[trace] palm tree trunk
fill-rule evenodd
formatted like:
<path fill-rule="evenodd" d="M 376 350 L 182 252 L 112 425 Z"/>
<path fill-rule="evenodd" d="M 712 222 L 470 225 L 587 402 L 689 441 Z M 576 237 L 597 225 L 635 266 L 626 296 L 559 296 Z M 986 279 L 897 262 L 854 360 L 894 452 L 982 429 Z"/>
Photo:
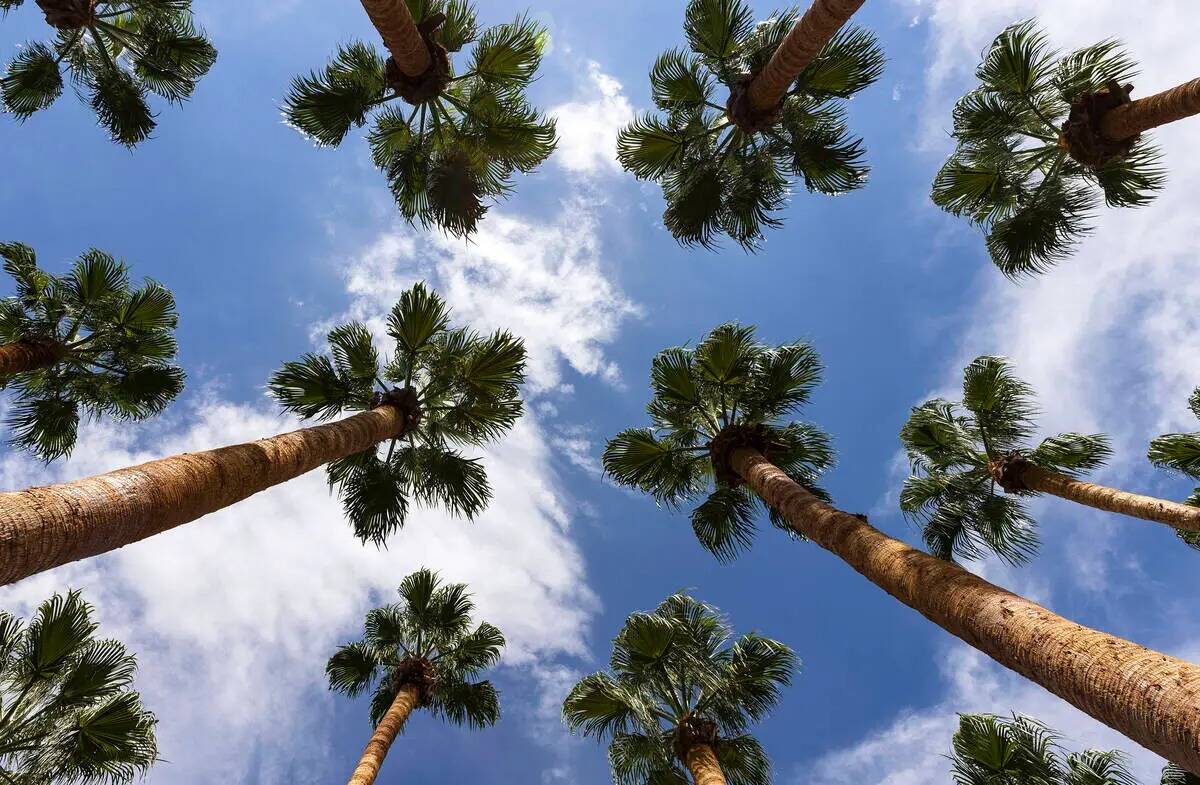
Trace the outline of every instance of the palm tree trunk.
<path fill-rule="evenodd" d="M 824 46 L 863 4 L 866 0 L 814 0 L 811 6 L 798 21 L 774 53 L 767 65 L 753 80 L 748 91 L 751 108 L 757 112 L 771 111 L 780 103 L 790 86 Z"/>
<path fill-rule="evenodd" d="M 122 547 L 217 511 L 263 490 L 299 476 L 330 461 L 360 452 L 403 432 L 404 416 L 390 404 L 336 422 L 307 428 L 253 442 L 196 453 L 186 453 L 63 484 L 0 494 L 0 586 L 45 570 Z"/>
<path fill-rule="evenodd" d="M 1005 474 L 1002 460 L 989 462 L 989 469 L 996 480 L 1006 490 L 1025 490 L 1049 494 L 1093 508 L 1160 523 L 1184 530 L 1200 531 L 1200 508 L 1116 489 L 1075 479 L 1059 473 L 1042 469 L 1023 460 L 1016 464 L 1017 472 Z"/>
<path fill-rule="evenodd" d="M 1124 640 L 1077 624 L 982 579 L 951 562 L 936 559 L 880 532 L 861 518 L 840 511 L 820 501 L 755 450 L 738 447 L 730 456 L 730 466 L 798 532 L 835 554 L 882 589 L 960 639 L 1147 748 L 1193 772 L 1200 772 L 1200 667 Z"/>
<path fill-rule="evenodd" d="M 419 77 L 431 66 L 431 59 L 426 45 L 412 16 L 406 0 L 360 0 L 374 26 L 380 34 L 386 47 L 402 73 L 410 77 Z"/>
<path fill-rule="evenodd" d="M 19 373 L 51 367 L 61 360 L 67 353 L 66 347 L 57 341 L 49 340 L 24 340 L 0 345 L 0 378 Z"/>
<path fill-rule="evenodd" d="M 726 785 L 726 780 L 714 750 L 709 744 L 697 743 L 690 746 L 684 755 L 684 762 L 691 773 L 694 785 Z"/>
<path fill-rule="evenodd" d="M 1104 135 L 1113 140 L 1123 140 L 1145 131 L 1200 113 L 1200 77 L 1168 90 L 1118 106 L 1106 113 L 1101 123 L 1101 129 Z"/>
<path fill-rule="evenodd" d="M 399 691 L 365 747 L 359 762 L 351 776 L 348 785 L 372 785 L 375 781 L 384 759 L 404 724 L 418 705 L 419 699 L 418 689 L 412 685 L 404 685 Z"/>

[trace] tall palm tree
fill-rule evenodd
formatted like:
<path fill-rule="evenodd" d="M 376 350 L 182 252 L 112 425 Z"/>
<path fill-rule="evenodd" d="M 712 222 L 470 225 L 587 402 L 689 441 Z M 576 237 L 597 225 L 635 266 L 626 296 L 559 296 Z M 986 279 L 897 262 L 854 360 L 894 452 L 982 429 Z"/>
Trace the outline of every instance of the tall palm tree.
<path fill-rule="evenodd" d="M 480 446 L 497 441 L 523 413 L 519 389 L 524 379 L 525 350 L 521 340 L 502 330 L 485 336 L 464 328 L 451 328 L 449 309 L 439 296 L 419 283 L 401 295 L 390 315 L 386 328 L 397 349 L 382 361 L 365 326 L 353 323 L 336 327 L 328 336 L 332 357 L 312 354 L 284 365 L 271 379 L 270 388 L 284 409 L 305 418 L 328 419 L 348 410 L 358 414 L 254 442 L 165 458 L 68 483 L 0 494 L 0 586 L 62 564 L 115 549 L 196 519 L 326 464 L 331 485 L 338 490 L 358 538 L 379 543 L 404 524 L 410 503 L 445 506 L 451 513 L 473 518 L 491 499 L 486 473 L 479 459 L 464 457 L 453 445 Z"/>
<path fill-rule="evenodd" d="M 374 609 L 367 614 L 363 639 L 341 646 L 325 666 L 331 689 L 352 697 L 374 687 L 369 716 L 375 729 L 349 781 L 350 785 L 372 785 L 387 753 L 412 713 L 420 708 L 455 724 L 479 729 L 496 724 L 500 715 L 498 695 L 490 680 L 476 680 L 481 672 L 497 663 L 505 642 L 500 630 L 484 621 L 471 629 L 473 604 L 464 584 L 442 584 L 436 572 L 424 568 L 406 577 L 399 587 L 401 602 Z"/>
<path fill-rule="evenodd" d="M 951 774 L 956 785 L 1139 785 L 1129 770 L 1126 756 L 1119 751 L 1088 750 L 1064 754 L 1059 744 L 1059 735 L 1035 719 L 1015 714 L 1009 719 L 987 714 L 959 714 L 959 726 L 952 739 Z M 1173 763 L 1162 770 L 1161 785 L 1200 785 L 1200 777 L 1188 773 Z"/>
<path fill-rule="evenodd" d="M 732 502 L 729 492 L 745 485 L 774 511 L 776 521 L 833 553 L 879 587 L 960 639 L 1148 748 L 1195 771 L 1200 768 L 1200 667 L 1072 622 L 984 580 L 953 563 L 925 554 L 876 530 L 864 517 L 836 509 L 806 488 L 806 477 L 789 464 L 792 445 L 773 436 L 797 423 L 781 427 L 773 422 L 805 401 L 819 377 L 815 369 L 800 382 L 790 363 L 769 360 L 800 354 L 789 347 L 772 350 L 750 339 L 729 340 L 730 328 L 722 326 L 693 349 L 669 349 L 658 356 L 652 368 L 653 397 L 648 407 L 656 430 L 629 430 L 610 441 L 604 455 L 605 468 L 618 482 L 645 491 L 664 503 L 678 505 L 703 499 L 693 514 L 707 505 L 715 509 L 699 518 L 738 521 L 726 527 L 742 531 L 746 505 Z M 707 452 L 711 468 L 702 470 L 696 457 Z M 704 445 L 705 429 L 716 429 L 716 435 Z M 738 511 L 732 514 L 716 512 L 721 507 Z"/>
<path fill-rule="evenodd" d="M 82 99 L 87 101 L 114 142 L 132 147 L 149 137 L 157 125 L 146 98 L 151 92 L 172 103 L 180 104 L 191 96 L 198 82 L 212 67 L 218 54 L 202 30 L 193 23 L 190 0 L 34 0 L 57 35 L 53 41 L 28 44 L 10 62 L 0 83 L 4 109 L 21 121 L 54 103 L 64 90 L 63 67 Z M 0 13 L 22 6 L 24 0 L 0 0 Z"/>
<path fill-rule="evenodd" d="M 770 764 L 759 742 L 746 732 L 752 723 L 761 720 L 778 701 L 780 688 L 788 684 L 799 665 L 792 650 L 780 642 L 751 633 L 734 640 L 731 627 L 715 608 L 683 594 L 674 594 L 649 613 L 632 613 L 614 641 L 609 671 L 588 675 L 574 687 L 563 705 L 564 720 L 572 730 L 609 741 L 609 756 L 615 785 L 642 785 L 646 783 L 686 783 L 689 772 L 695 785 L 770 785 Z"/>
<path fill-rule="evenodd" d="M 144 774 L 157 760 L 154 716 L 142 706 L 140 696 L 133 688 L 136 660 L 118 640 L 96 638 L 98 626 L 92 619 L 93 610 L 77 590 L 45 600 L 28 624 L 0 610 L 0 782 L 25 784 L 58 783 L 109 785 L 132 782 L 138 774 Z"/>
<path fill-rule="evenodd" d="M 357 41 L 341 46 L 326 68 L 294 79 L 282 109 L 289 123 L 321 146 L 339 146 L 352 127 L 361 127 L 379 106 L 369 138 L 375 164 L 385 173 L 401 213 L 408 221 L 438 227 L 455 236 L 471 235 L 492 201 L 509 193 L 514 173 L 532 171 L 552 153 L 557 142 L 554 122 L 529 105 L 525 94 L 539 67 L 548 32 L 527 16 L 479 32 L 474 6 L 465 0 L 361 0 L 391 55 L 385 60 L 372 45 Z M 457 75 L 449 56 L 473 42 L 475 47 Z"/>
<path fill-rule="evenodd" d="M 1200 509 L 1085 482 L 1078 476 L 1103 464 L 1111 452 L 1103 434 L 1066 433 L 1046 438 L 1033 450 L 1023 447 L 1034 431 L 1034 406 L 1030 387 L 1014 375 L 1010 363 L 1002 357 L 980 356 L 965 369 L 961 405 L 937 398 L 915 408 L 900 434 L 914 468 L 901 493 L 901 510 L 922 524 L 925 543 L 933 554 L 950 560 L 955 554 L 974 559 L 990 550 L 1009 563 L 1021 564 L 1036 551 L 1038 541 L 1033 522 L 1019 498 L 1045 493 L 1094 508 L 1169 525 L 1185 531 L 1200 532 Z M 997 486 L 1009 495 L 998 495 Z"/>
<path fill-rule="evenodd" d="M 1148 458 L 1156 466 L 1182 474 L 1200 482 L 1200 433 L 1173 433 L 1162 435 L 1151 442 L 1148 452 Z M 1195 548 L 1200 549 L 1200 532 L 1180 529 L 1176 532 L 1184 542 Z M 1188 402 L 1189 408 L 1196 417 L 1200 419 L 1200 388 L 1196 388 Z M 1196 488 L 1184 503 L 1192 507 L 1200 507 L 1200 488 Z"/>
<path fill-rule="evenodd" d="M 802 178 L 808 191 L 838 195 L 864 186 L 867 174 L 861 139 L 850 137 L 843 102 L 881 76 L 885 60 L 872 33 L 856 28 L 838 32 L 864 0 L 816 0 L 799 20 L 797 9 L 788 9 L 757 25 L 745 0 L 689 0 L 684 24 L 689 50 L 671 49 L 659 57 L 650 71 L 652 97 L 660 114 L 643 114 L 618 134 L 618 158 L 637 178 L 659 182 L 667 205 L 662 221 L 680 243 L 713 248 L 724 234 L 749 251 L 759 247 L 765 229 L 782 225 L 777 215 L 788 198 L 793 177 Z M 727 100 L 715 94 L 721 87 L 728 90 Z"/>
<path fill-rule="evenodd" d="M 39 269 L 33 248 L 19 243 L 0 243 L 0 257 L 15 286 L 15 295 L 0 300 L 0 386 L 13 389 L 16 399 L 6 419 L 11 443 L 48 461 L 70 454 L 75 444 L 81 409 L 89 417 L 110 416 L 125 420 L 141 420 L 159 413 L 183 391 L 184 373 L 175 363 L 177 314 L 172 293 L 151 279 L 132 289 L 125 264 L 94 248 L 82 254 L 66 275 L 56 276 Z"/>
<path fill-rule="evenodd" d="M 995 39 L 975 73 L 981 84 L 957 102 L 953 115 L 953 135 L 958 145 L 933 182 L 933 201 L 955 216 L 964 216 L 984 230 L 991 259 L 1005 275 L 1014 278 L 1042 273 L 1069 256 L 1078 240 L 1089 231 L 1089 222 L 1101 198 L 1110 207 L 1137 207 L 1149 203 L 1163 186 L 1165 176 L 1157 149 L 1142 134 L 1146 131 L 1200 112 L 1200 79 L 1136 101 L 1129 98 L 1137 66 L 1116 41 L 1108 40 L 1061 56 L 1051 49 L 1045 36 L 1032 20 L 1010 26 Z"/>

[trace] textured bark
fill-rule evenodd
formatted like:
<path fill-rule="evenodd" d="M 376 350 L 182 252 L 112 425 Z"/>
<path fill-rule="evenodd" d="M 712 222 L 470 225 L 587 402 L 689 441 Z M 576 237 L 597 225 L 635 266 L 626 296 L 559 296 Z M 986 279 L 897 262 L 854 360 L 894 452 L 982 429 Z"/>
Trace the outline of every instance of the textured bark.
<path fill-rule="evenodd" d="M 376 728 L 365 748 L 349 780 L 348 785 L 372 785 L 375 781 L 384 759 L 404 724 L 419 704 L 418 691 L 415 686 L 407 685 L 400 689 L 388 710 Z"/>
<path fill-rule="evenodd" d="M 793 82 L 825 45 L 863 4 L 866 0 L 813 0 L 812 4 L 778 47 L 765 68 L 754 79 L 748 90 L 751 107 L 755 112 L 768 112 L 778 105 Z"/>
<path fill-rule="evenodd" d="M 684 762 L 692 775 L 694 785 L 726 785 L 726 781 L 713 748 L 706 744 L 695 744 L 688 748 L 684 755 Z"/>
<path fill-rule="evenodd" d="M 1104 135 L 1112 139 L 1125 139 L 1141 132 L 1174 122 L 1200 113 L 1200 77 L 1173 88 L 1114 108 L 1105 115 L 1101 125 Z"/>
<path fill-rule="evenodd" d="M 984 580 L 949 561 L 937 559 L 883 534 L 862 519 L 821 502 L 755 451 L 742 448 L 731 454 L 731 465 L 763 499 L 782 514 L 792 528 L 833 553 L 885 591 L 960 639 L 1149 749 L 1195 773 L 1200 771 L 1200 667 L 1068 620 Z"/>
<path fill-rule="evenodd" d="M 197 453 L 186 453 L 63 484 L 0 494 L 0 586 L 48 569 L 125 546 L 214 512 L 336 459 L 360 452 L 403 431 L 402 414 L 392 406 L 384 406 L 332 423 L 307 428 L 261 440 Z"/>
<path fill-rule="evenodd" d="M 410 77 L 420 76 L 430 67 L 431 59 L 427 46 L 418 29 L 405 0 L 360 0 L 372 23 L 379 33 L 392 58 L 402 73 Z"/>
<path fill-rule="evenodd" d="M 1028 490 L 1052 495 L 1094 508 L 1155 522 L 1190 531 L 1200 531 L 1200 508 L 1120 490 L 1074 479 L 1064 475 L 1029 465 L 1021 470 L 1021 481 Z"/>
<path fill-rule="evenodd" d="M 53 366 L 67 354 L 66 347 L 55 341 L 47 340 L 43 341 L 29 340 L 0 345 L 0 378 L 15 374 Z"/>

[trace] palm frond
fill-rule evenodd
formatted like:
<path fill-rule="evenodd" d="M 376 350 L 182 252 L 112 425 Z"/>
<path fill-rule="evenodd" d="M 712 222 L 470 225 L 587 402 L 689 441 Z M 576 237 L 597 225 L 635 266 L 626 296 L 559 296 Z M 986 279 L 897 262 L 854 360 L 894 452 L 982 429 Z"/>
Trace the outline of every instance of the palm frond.
<path fill-rule="evenodd" d="M 0 95 L 5 110 L 19 119 L 27 118 L 36 112 L 49 107 L 63 92 L 64 83 L 56 57 L 50 48 L 41 43 L 33 43 L 22 48 L 9 64 L 0 82 Z"/>
<path fill-rule="evenodd" d="M 294 78 L 283 104 L 283 111 L 287 122 L 321 146 L 335 146 L 341 143 L 350 129 L 364 125 L 369 110 L 385 95 L 384 59 L 369 45 L 355 41 L 339 47 L 335 56 L 323 70 Z"/>
<path fill-rule="evenodd" d="M 711 67 L 721 64 L 736 52 L 739 42 L 753 30 L 753 17 L 750 9 L 743 0 L 690 0 L 685 13 L 684 31 L 691 49 L 707 61 Z"/>
<path fill-rule="evenodd" d="M 439 682 L 437 691 L 429 708 L 435 716 L 439 716 L 456 725 L 465 725 L 470 728 L 481 729 L 494 725 L 500 718 L 499 695 L 491 681 L 472 682 L 459 681 Z"/>
<path fill-rule="evenodd" d="M 743 488 L 718 488 L 693 510 L 691 517 L 693 531 L 698 541 L 721 561 L 731 561 L 752 544 L 755 530 L 756 509 L 751 495 Z"/>
<path fill-rule="evenodd" d="M 840 29 L 802 72 L 794 84 L 793 92 L 816 98 L 834 97 L 839 98 L 849 98 L 874 83 L 882 75 L 886 60 L 875 36 L 868 30 L 852 26 Z"/>
<path fill-rule="evenodd" d="M 511 23 L 494 26 L 484 32 L 476 44 L 472 59 L 471 71 L 484 81 L 505 84 L 526 84 L 532 79 L 540 63 L 548 36 L 547 30 L 539 23 L 527 16 L 521 16 Z"/>

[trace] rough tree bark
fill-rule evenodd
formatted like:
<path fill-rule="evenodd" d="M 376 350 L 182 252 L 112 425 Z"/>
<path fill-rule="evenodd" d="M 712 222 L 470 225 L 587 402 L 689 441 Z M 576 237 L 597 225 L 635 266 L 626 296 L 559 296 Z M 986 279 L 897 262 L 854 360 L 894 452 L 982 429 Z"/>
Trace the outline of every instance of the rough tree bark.
<path fill-rule="evenodd" d="M 349 780 L 348 785 L 373 785 L 386 755 L 406 721 L 419 704 L 419 692 L 415 686 L 407 685 L 401 688 L 368 742 Z"/>
<path fill-rule="evenodd" d="M 0 377 L 53 366 L 65 356 L 68 350 L 61 343 L 50 340 L 23 340 L 12 343 L 0 345 Z"/>
<path fill-rule="evenodd" d="M 1101 129 L 1105 136 L 1115 140 L 1123 140 L 1145 131 L 1200 113 L 1200 77 L 1168 90 L 1118 106 L 1107 112 L 1101 122 Z"/>
<path fill-rule="evenodd" d="M 726 781 L 713 748 L 706 744 L 698 743 L 690 746 L 684 754 L 684 762 L 692 775 L 694 785 L 726 785 Z"/>
<path fill-rule="evenodd" d="M 431 66 L 431 58 L 425 42 L 420 33 L 408 7 L 406 0 L 360 0 L 373 25 L 381 36 L 385 45 L 400 71 L 410 77 L 419 77 Z"/>
<path fill-rule="evenodd" d="M 1200 772 L 1200 666 L 1156 652 L 1117 637 L 1076 624 L 976 576 L 953 563 L 934 558 L 880 532 L 859 517 L 838 510 L 817 499 L 754 449 L 740 448 L 731 452 L 729 465 L 798 532 L 843 559 L 867 579 L 957 637 L 1149 749 L 1195 773 Z"/>
<path fill-rule="evenodd" d="M 194 520 L 337 459 L 366 450 L 376 443 L 402 434 L 406 423 L 401 412 L 390 404 L 337 421 L 252 442 L 196 453 L 182 454 L 67 483 L 0 494 L 0 586 L 51 568 L 119 548 Z"/>

